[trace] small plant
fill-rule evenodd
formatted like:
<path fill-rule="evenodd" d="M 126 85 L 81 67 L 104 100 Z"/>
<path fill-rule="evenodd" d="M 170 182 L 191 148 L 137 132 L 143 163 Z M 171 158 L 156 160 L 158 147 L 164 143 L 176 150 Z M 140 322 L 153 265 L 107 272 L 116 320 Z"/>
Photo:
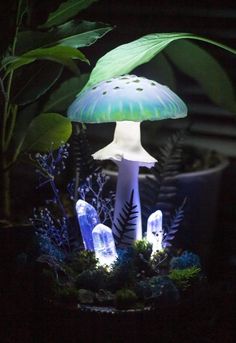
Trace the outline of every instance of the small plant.
<path fill-rule="evenodd" d="M 122 310 L 123 309 L 128 309 L 136 306 L 137 301 L 137 297 L 135 293 L 132 290 L 128 289 L 122 289 L 118 291 L 117 291 L 115 295 L 115 303 L 117 308 Z"/>
<path fill-rule="evenodd" d="M 175 269 L 171 270 L 169 275 L 170 279 L 174 282 L 179 289 L 184 291 L 188 289 L 193 283 L 194 281 L 198 279 L 200 275 L 201 269 L 195 266 L 192 267 L 184 269 Z"/>
<path fill-rule="evenodd" d="M 68 226 L 69 226 L 69 218 L 64 207 L 57 184 L 57 177 L 65 168 L 65 161 L 68 156 L 68 144 L 63 144 L 58 150 L 54 151 L 52 150 L 48 153 L 43 154 L 37 153 L 35 156 L 35 162 L 37 166 L 37 173 L 39 176 L 39 188 L 44 187 L 49 184 L 53 195 L 51 199 L 46 201 L 47 205 L 51 207 L 50 210 L 48 207 L 38 210 L 34 210 L 34 215 L 31 221 L 36 230 L 36 234 L 39 238 L 39 244 L 42 252 L 56 257 L 64 258 L 71 250 Z"/>
<path fill-rule="evenodd" d="M 101 289 L 106 289 L 106 287 L 108 280 L 108 273 L 106 269 L 102 267 L 98 267 L 98 268 L 91 270 L 85 270 L 77 276 L 76 281 L 76 287 L 80 289 L 87 289 L 93 291 L 98 291 Z"/>
<path fill-rule="evenodd" d="M 170 268 L 173 269 L 184 269 L 194 267 L 201 268 L 201 265 L 199 256 L 193 253 L 188 251 L 184 251 L 180 256 L 174 257 L 171 259 L 170 264 Z"/>
<path fill-rule="evenodd" d="M 81 250 L 80 252 L 76 251 L 70 256 L 69 257 L 67 263 L 68 267 L 70 268 L 74 275 L 77 275 L 82 272 L 87 270 L 91 270 L 95 269 L 98 263 L 98 261 L 95 256 L 95 252 L 86 250 Z"/>
<path fill-rule="evenodd" d="M 84 182 L 82 182 L 78 189 L 78 194 L 81 199 L 86 201 L 92 205 L 96 210 L 101 222 L 107 225 L 111 225 L 112 224 L 114 209 L 114 199 L 115 195 L 113 191 L 109 191 L 105 197 L 105 191 L 104 189 L 109 178 L 103 172 L 99 172 L 91 175 L 86 178 Z"/>

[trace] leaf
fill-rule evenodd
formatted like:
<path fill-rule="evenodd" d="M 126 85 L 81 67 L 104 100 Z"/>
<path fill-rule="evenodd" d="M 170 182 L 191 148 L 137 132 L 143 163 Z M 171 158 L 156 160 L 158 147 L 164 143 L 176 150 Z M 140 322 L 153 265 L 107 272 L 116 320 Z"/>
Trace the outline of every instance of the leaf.
<path fill-rule="evenodd" d="M 148 65 L 143 65 L 142 69 L 141 70 L 141 74 L 146 76 L 144 77 L 146 77 L 168 86 L 173 90 L 177 89 L 176 88 L 176 81 L 172 65 L 170 63 L 163 53 L 161 52 L 155 57 L 150 61 Z"/>
<path fill-rule="evenodd" d="M 89 74 L 83 74 L 79 77 L 73 77 L 68 80 L 67 80 L 61 84 L 59 88 L 54 91 L 47 102 L 44 106 L 43 111 L 47 112 L 50 111 L 61 112 L 65 111 L 74 99 L 75 98 L 77 93 L 81 90 L 88 80 Z"/>
<path fill-rule="evenodd" d="M 107 33 L 114 28 L 108 25 L 108 24 L 85 21 L 80 22 L 73 20 L 58 27 L 56 31 L 59 38 L 58 43 L 63 45 L 70 46 L 75 48 L 79 48 L 92 45 L 100 38 L 101 38 Z"/>
<path fill-rule="evenodd" d="M 63 68 L 61 65 L 56 64 L 49 61 L 36 61 L 35 63 L 29 66 L 26 66 L 19 70 L 14 74 L 12 96 L 12 103 L 20 105 L 25 105 L 31 103 L 39 98 L 47 92 L 55 83 L 61 75 Z"/>
<path fill-rule="evenodd" d="M 20 151 L 22 145 L 28 128 L 31 122 L 35 116 L 37 112 L 38 108 L 38 103 L 34 103 L 30 105 L 25 107 L 21 110 L 19 111 L 17 115 L 15 127 L 13 132 L 13 136 L 11 150 L 18 151 Z"/>
<path fill-rule="evenodd" d="M 56 44 L 77 48 L 91 45 L 104 36 L 108 32 L 112 30 L 113 28 L 107 24 L 87 21 L 72 20 L 64 24 L 55 28 L 49 32 L 27 31 L 19 32 L 16 45 L 16 53 L 21 54 L 33 49 L 49 47 Z"/>
<path fill-rule="evenodd" d="M 183 72 L 197 81 L 212 101 L 221 106 L 225 107 L 231 111 L 236 112 L 236 101 L 234 88 L 227 74 L 218 62 L 210 54 L 200 47 L 191 42 L 183 40 L 176 43 L 167 48 L 166 52 L 171 61 Z"/>
<path fill-rule="evenodd" d="M 56 26 L 60 24 L 64 23 L 69 19 L 75 16 L 81 11 L 89 6 L 93 3 L 97 1 L 98 0 L 69 0 L 64 2 L 59 6 L 57 10 L 51 13 L 50 14 L 47 20 L 44 24 L 39 27 L 42 28 L 49 28 L 53 26 Z"/>
<path fill-rule="evenodd" d="M 193 39 L 203 41 L 220 47 L 232 53 L 236 54 L 236 50 L 232 49 L 229 47 L 209 39 L 188 33 L 156 33 L 147 35 L 129 43 L 120 46 L 110 51 L 101 58 L 100 58 L 92 71 L 90 78 L 85 88 L 90 87 L 99 82 L 128 73 L 140 65 L 148 62 L 171 43 L 177 40 L 184 39 Z"/>
<path fill-rule="evenodd" d="M 26 135 L 21 151 L 41 151 L 48 152 L 51 148 L 56 149 L 60 146 L 62 142 L 66 142 L 69 138 L 71 134 L 72 130 L 72 126 L 70 120 L 57 113 L 42 113 L 33 119 L 26 133 Z"/>
<path fill-rule="evenodd" d="M 73 59 L 79 59 L 83 61 L 88 63 L 88 61 L 84 55 L 78 50 L 71 47 L 57 45 L 53 47 L 49 48 L 41 48 L 29 51 L 30 52 L 25 53 L 19 57 L 9 59 L 9 57 L 6 62 L 8 65 L 7 69 L 7 73 L 17 69 L 25 65 L 33 62 L 38 59 L 44 59 L 53 61 L 61 64 L 66 66 L 74 72 L 78 74 L 78 69 L 76 65 L 73 61 Z"/>

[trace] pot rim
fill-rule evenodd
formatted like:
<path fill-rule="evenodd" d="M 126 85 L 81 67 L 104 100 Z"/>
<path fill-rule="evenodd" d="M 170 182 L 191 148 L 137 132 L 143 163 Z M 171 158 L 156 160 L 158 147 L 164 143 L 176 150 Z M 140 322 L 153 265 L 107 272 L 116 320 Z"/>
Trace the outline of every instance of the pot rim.
<path fill-rule="evenodd" d="M 199 170 L 190 172 L 186 172 L 180 173 L 173 177 L 177 179 L 185 177 L 185 178 L 204 175 L 208 174 L 212 174 L 221 172 L 228 167 L 229 163 L 229 159 L 225 156 L 221 155 L 219 157 L 219 162 L 216 166 L 207 168 L 208 169 Z M 117 175 L 117 171 L 113 171 L 105 168 L 102 170 L 109 176 L 116 177 Z M 140 173 L 139 176 L 140 179 L 145 179 L 148 175 L 148 177 L 152 177 L 152 174 L 146 173 Z"/>

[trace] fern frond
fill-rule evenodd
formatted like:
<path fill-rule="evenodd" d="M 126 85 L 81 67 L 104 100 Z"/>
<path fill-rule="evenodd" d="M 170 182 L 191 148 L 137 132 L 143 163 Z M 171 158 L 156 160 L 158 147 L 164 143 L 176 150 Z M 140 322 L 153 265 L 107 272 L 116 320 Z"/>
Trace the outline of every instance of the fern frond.
<path fill-rule="evenodd" d="M 136 211 L 137 205 L 133 203 L 134 194 L 134 190 L 132 190 L 129 201 L 126 201 L 121 213 L 120 212 L 119 216 L 114 224 L 114 226 L 116 230 L 116 235 L 114 232 L 113 235 L 117 246 L 122 245 L 127 245 L 125 246 L 131 245 L 133 237 L 129 235 L 129 234 L 135 230 L 135 226 L 136 224 L 132 221 L 137 218 L 137 215 L 138 211 Z M 128 243 L 127 240 L 131 240 Z"/>
<path fill-rule="evenodd" d="M 172 135 L 166 142 L 165 146 L 161 147 L 157 153 L 158 159 L 158 163 L 151 169 L 152 175 L 147 177 L 141 190 L 143 208 L 142 209 L 142 219 L 143 223 L 147 223 L 147 220 L 150 214 L 158 209 L 163 212 L 163 224 L 165 225 L 170 219 L 171 214 L 176 206 L 176 200 L 177 188 L 176 181 L 174 178 L 180 171 L 182 163 L 183 143 L 185 133 L 181 130 Z"/>
<path fill-rule="evenodd" d="M 163 240 L 162 244 L 164 248 L 170 247 L 172 246 L 172 242 L 176 235 L 180 227 L 180 225 L 184 218 L 184 209 L 186 202 L 186 197 L 179 207 L 175 212 L 171 219 L 169 221 L 163 228 L 164 233 Z"/>

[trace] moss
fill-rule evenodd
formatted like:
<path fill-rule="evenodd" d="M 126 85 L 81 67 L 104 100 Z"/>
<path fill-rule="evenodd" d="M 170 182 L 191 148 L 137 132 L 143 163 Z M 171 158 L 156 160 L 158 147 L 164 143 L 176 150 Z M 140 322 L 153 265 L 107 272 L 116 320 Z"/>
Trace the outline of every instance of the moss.
<path fill-rule="evenodd" d="M 195 281 L 199 278 L 201 270 L 200 268 L 194 266 L 194 267 L 183 269 L 174 269 L 169 273 L 169 277 L 176 285 L 179 289 L 184 291 L 185 290 L 190 287 L 193 283 Z"/>
<path fill-rule="evenodd" d="M 96 268 L 98 261 L 96 257 L 94 251 L 83 250 L 78 252 L 77 252 L 71 256 L 71 257 L 67 264 L 68 266 L 74 274 L 78 274 L 81 273 L 86 270 L 92 270 Z"/>
<path fill-rule="evenodd" d="M 121 289 L 116 292 L 115 297 L 115 304 L 118 309 L 126 309 L 130 308 L 135 307 L 135 306 L 137 302 L 137 297 L 135 293 L 132 290 L 128 289 L 124 288 L 126 289 Z"/>
<path fill-rule="evenodd" d="M 174 257 L 171 259 L 170 264 L 170 269 L 184 269 L 193 267 L 197 267 L 200 268 L 201 266 L 200 260 L 199 256 L 193 253 L 188 251 L 184 251 L 180 256 Z"/>
<path fill-rule="evenodd" d="M 70 303 L 74 303 L 76 304 L 78 300 L 78 291 L 76 288 L 72 287 L 60 287 L 62 288 L 58 288 L 55 295 L 55 299 L 61 301 L 59 302 Z"/>
<path fill-rule="evenodd" d="M 75 283 L 77 288 L 81 288 L 93 291 L 98 291 L 98 290 L 106 288 L 106 287 L 108 280 L 108 273 L 106 269 L 102 267 L 100 267 L 95 270 L 86 270 L 79 274 L 77 278 Z"/>

